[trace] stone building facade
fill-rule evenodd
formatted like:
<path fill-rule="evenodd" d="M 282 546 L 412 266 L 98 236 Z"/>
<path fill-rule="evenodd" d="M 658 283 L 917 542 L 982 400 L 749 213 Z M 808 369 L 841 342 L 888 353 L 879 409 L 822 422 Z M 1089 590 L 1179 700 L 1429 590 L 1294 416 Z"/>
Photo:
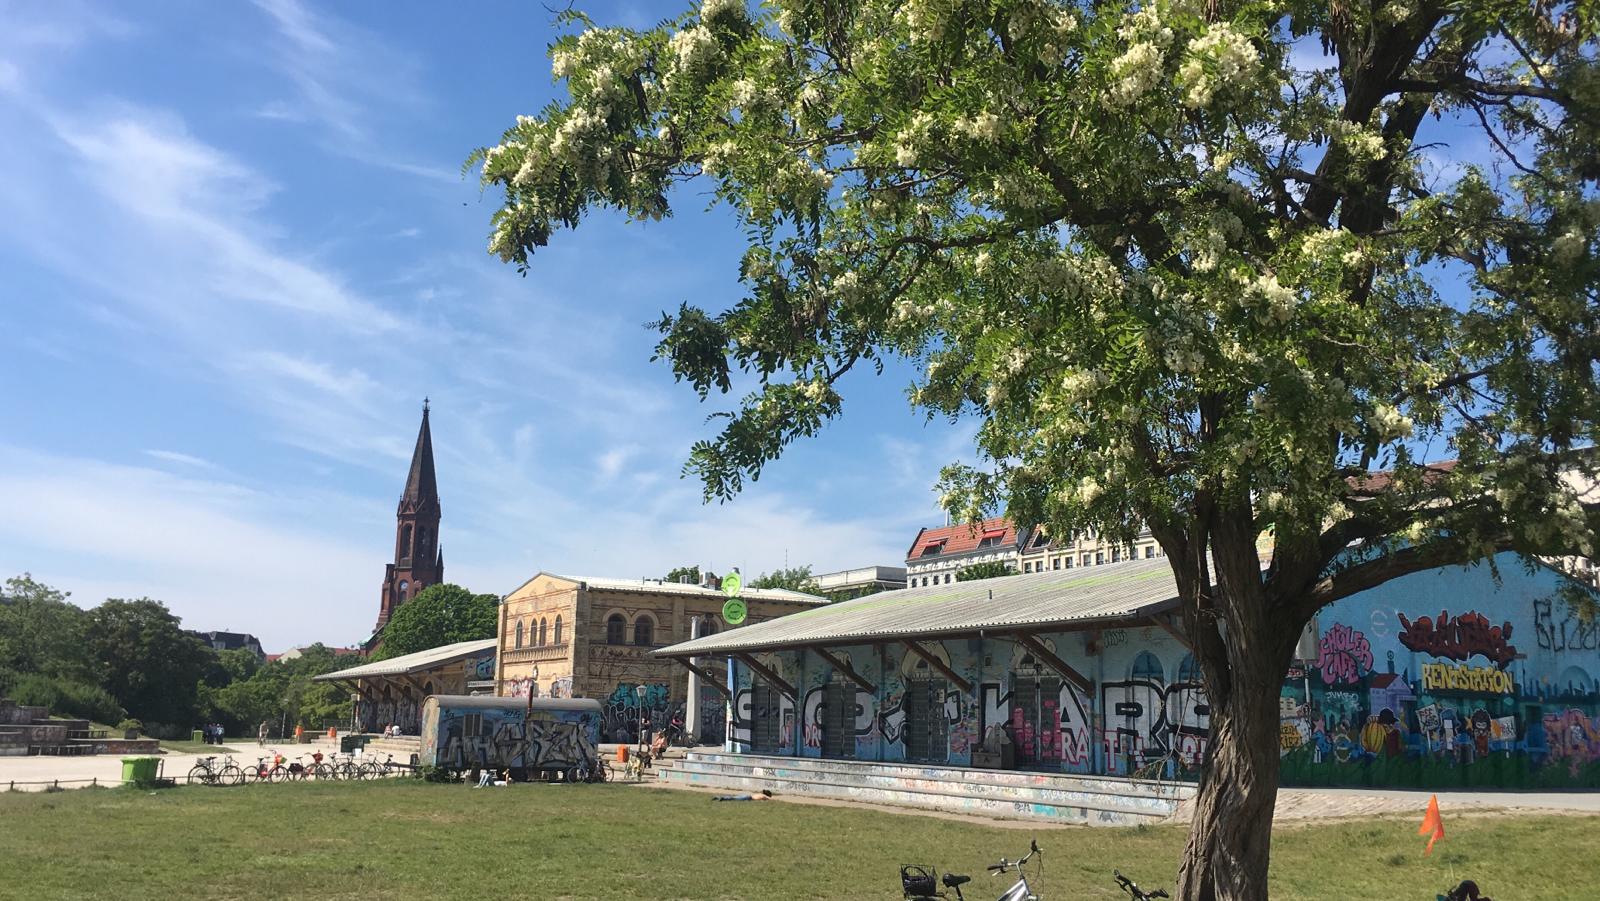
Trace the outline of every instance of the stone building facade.
<path fill-rule="evenodd" d="M 504 598 L 500 608 L 496 694 L 506 696 L 590 697 L 603 703 L 602 741 L 634 741 L 644 712 L 656 724 L 665 724 L 676 714 L 684 714 L 687 729 L 702 741 L 722 742 L 725 731 L 725 703 L 714 686 L 697 684 L 691 699 L 689 670 L 673 661 L 652 657 L 653 649 L 731 628 L 721 617 L 726 598 L 720 590 L 690 583 L 570 577 L 541 572 Z M 746 589 L 740 594 L 748 607 L 747 625 L 829 603 L 826 598 L 780 589 Z"/>

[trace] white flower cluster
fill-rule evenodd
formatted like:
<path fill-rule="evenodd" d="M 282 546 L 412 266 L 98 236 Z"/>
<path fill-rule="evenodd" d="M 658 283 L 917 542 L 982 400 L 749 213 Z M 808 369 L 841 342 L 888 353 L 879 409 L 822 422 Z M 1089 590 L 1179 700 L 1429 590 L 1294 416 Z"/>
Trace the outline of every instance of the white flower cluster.
<path fill-rule="evenodd" d="M 1112 105 L 1120 107 L 1128 106 L 1150 91 L 1160 81 L 1164 56 L 1163 51 L 1151 42 L 1144 41 L 1135 44 L 1111 63 L 1111 74 L 1114 80 L 1110 87 L 1109 98 Z"/>
<path fill-rule="evenodd" d="M 919 145 L 927 145 L 931 140 L 933 117 L 927 112 L 917 112 L 907 126 L 897 135 L 895 147 L 895 158 L 898 165 L 905 168 L 915 168 L 919 159 Z"/>
<path fill-rule="evenodd" d="M 833 390 L 819 375 L 799 386 L 799 391 L 805 398 L 813 403 L 820 403 L 830 398 L 834 394 Z"/>
<path fill-rule="evenodd" d="M 1107 380 L 1104 374 L 1095 370 L 1073 370 L 1063 377 L 1061 385 L 1062 399 L 1070 403 L 1075 403 L 1090 399 L 1106 384 Z"/>
<path fill-rule="evenodd" d="M 1292 317 L 1298 298 L 1293 290 L 1282 285 L 1274 274 L 1266 273 L 1259 276 L 1252 285 L 1252 291 L 1265 302 L 1264 317 L 1278 323 L 1286 323 Z"/>
<path fill-rule="evenodd" d="M 1238 217 L 1224 210 L 1214 210 L 1207 217 L 1202 227 L 1186 231 L 1185 242 L 1191 257 L 1191 264 L 1198 272 L 1210 272 L 1215 270 L 1232 242 L 1237 240 L 1243 235 L 1243 223 Z"/>
<path fill-rule="evenodd" d="M 1330 128 L 1331 136 L 1340 143 L 1355 162 L 1374 162 L 1383 158 L 1386 150 L 1382 135 L 1355 123 L 1342 119 L 1337 119 Z"/>
<path fill-rule="evenodd" d="M 1417 15 L 1418 11 L 1416 0 L 1392 0 L 1376 12 L 1377 18 L 1391 25 L 1398 25 Z"/>
<path fill-rule="evenodd" d="M 1247 36 L 1235 30 L 1226 21 L 1212 24 L 1206 33 L 1189 44 L 1188 54 L 1180 70 L 1180 77 L 1185 86 L 1184 104 L 1191 108 L 1202 108 L 1210 105 L 1218 89 L 1238 85 L 1255 77 L 1260 59 L 1257 49 Z"/>
<path fill-rule="evenodd" d="M 668 43 L 673 55 L 673 63 L 667 77 L 670 82 L 685 76 L 692 76 L 702 72 L 720 57 L 721 49 L 714 36 L 704 25 L 698 25 L 676 32 Z"/>
<path fill-rule="evenodd" d="M 1370 422 L 1374 426 L 1380 441 L 1386 441 L 1410 437 L 1414 429 L 1414 421 L 1394 406 L 1379 402 L 1374 407 Z"/>
<path fill-rule="evenodd" d="M 701 7 L 700 17 L 703 22 L 714 21 L 726 17 L 737 19 L 743 19 L 746 15 L 746 8 L 744 0 L 704 0 Z"/>
<path fill-rule="evenodd" d="M 993 113 L 985 111 L 971 117 L 963 117 L 956 120 L 954 127 L 956 132 L 971 139 L 992 143 L 998 140 L 1001 130 L 1001 119 Z"/>
<path fill-rule="evenodd" d="M 1552 257 L 1554 262 L 1562 266 L 1569 266 L 1577 262 L 1587 250 L 1588 238 L 1575 227 L 1571 227 L 1556 238 L 1552 245 Z"/>

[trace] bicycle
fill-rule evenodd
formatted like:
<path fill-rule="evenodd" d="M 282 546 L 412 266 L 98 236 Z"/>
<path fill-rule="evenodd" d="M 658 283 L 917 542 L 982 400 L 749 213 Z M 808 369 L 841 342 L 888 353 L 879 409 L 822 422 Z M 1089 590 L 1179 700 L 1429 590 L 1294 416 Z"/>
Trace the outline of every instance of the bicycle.
<path fill-rule="evenodd" d="M 328 767 L 334 779 L 354 781 L 361 778 L 359 764 L 355 762 L 353 755 L 347 755 L 342 758 L 337 753 L 330 756 Z"/>
<path fill-rule="evenodd" d="M 1493 901 L 1490 897 L 1480 894 L 1480 889 L 1473 880 L 1464 880 L 1448 892 L 1436 895 L 1437 901 Z"/>
<path fill-rule="evenodd" d="M 609 781 L 611 774 L 608 766 L 602 756 L 597 753 L 592 757 L 586 754 L 572 767 L 564 775 L 565 781 L 575 783 L 603 783 Z"/>
<path fill-rule="evenodd" d="M 1114 876 L 1119 886 L 1130 895 L 1133 901 L 1151 901 L 1170 897 L 1165 890 L 1158 889 L 1147 892 L 1140 889 L 1138 885 L 1130 880 L 1118 871 L 1114 870 Z"/>
<path fill-rule="evenodd" d="M 258 783 L 270 781 L 272 771 L 274 767 L 267 762 L 276 758 L 265 756 L 260 756 L 255 764 L 242 769 L 241 783 L 247 779 L 252 780 Z"/>
<path fill-rule="evenodd" d="M 933 868 L 919 865 L 901 865 L 902 888 L 906 901 L 917 901 L 949 897 L 948 893 L 939 891 L 940 883 L 946 889 L 954 890 L 957 901 L 965 901 L 961 886 L 971 881 L 970 876 L 946 872 L 941 880 Z M 1025 865 L 1037 856 L 1035 879 L 1042 879 L 1042 851 L 1035 840 L 1030 843 L 1030 851 L 1022 859 L 1011 861 L 1002 857 L 999 863 L 986 867 L 995 876 L 1013 871 L 1017 872 L 1017 881 L 999 897 L 998 901 L 1040 901 L 1028 881 Z"/>
<path fill-rule="evenodd" d="M 371 761 L 360 765 L 360 778 L 367 779 L 377 779 L 395 775 L 410 769 L 404 764 L 396 763 L 391 752 L 382 763 Z"/>
<path fill-rule="evenodd" d="M 208 786 L 231 785 L 240 784 L 244 778 L 244 773 L 233 761 L 231 757 L 227 757 L 221 765 L 217 764 L 218 756 L 209 756 L 198 760 L 188 773 L 186 779 L 188 784 L 200 783 Z"/>

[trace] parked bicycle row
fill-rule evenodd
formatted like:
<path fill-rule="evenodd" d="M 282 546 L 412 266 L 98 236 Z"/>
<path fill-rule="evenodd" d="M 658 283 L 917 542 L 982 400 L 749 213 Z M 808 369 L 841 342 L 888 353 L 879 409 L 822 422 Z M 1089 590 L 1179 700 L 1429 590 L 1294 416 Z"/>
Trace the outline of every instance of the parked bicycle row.
<path fill-rule="evenodd" d="M 217 786 L 231 786 L 249 783 L 302 781 L 367 780 L 414 774 L 415 767 L 395 760 L 392 753 L 380 761 L 374 757 L 349 754 L 310 752 L 291 760 L 279 752 L 257 758 L 254 764 L 239 764 L 230 756 L 200 758 L 187 774 L 187 783 Z"/>

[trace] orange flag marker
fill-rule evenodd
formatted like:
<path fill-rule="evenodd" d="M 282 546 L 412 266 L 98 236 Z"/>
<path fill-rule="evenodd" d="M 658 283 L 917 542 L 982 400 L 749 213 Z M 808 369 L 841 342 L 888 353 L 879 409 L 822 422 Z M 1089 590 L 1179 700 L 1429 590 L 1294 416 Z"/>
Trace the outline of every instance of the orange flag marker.
<path fill-rule="evenodd" d="M 1424 818 L 1418 832 L 1419 835 L 1431 835 L 1425 850 L 1425 856 L 1430 853 L 1435 843 L 1445 835 L 1436 794 L 1430 800 Z"/>

